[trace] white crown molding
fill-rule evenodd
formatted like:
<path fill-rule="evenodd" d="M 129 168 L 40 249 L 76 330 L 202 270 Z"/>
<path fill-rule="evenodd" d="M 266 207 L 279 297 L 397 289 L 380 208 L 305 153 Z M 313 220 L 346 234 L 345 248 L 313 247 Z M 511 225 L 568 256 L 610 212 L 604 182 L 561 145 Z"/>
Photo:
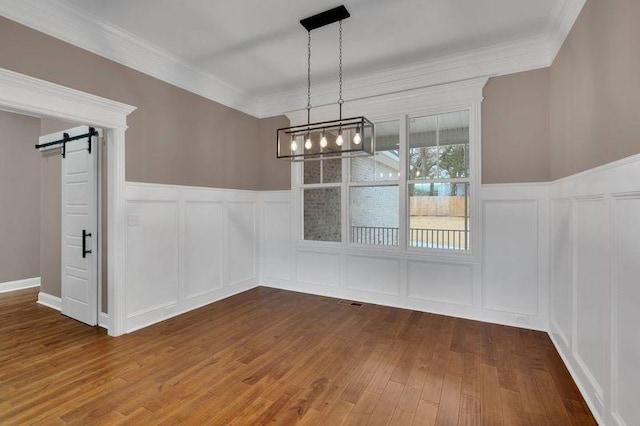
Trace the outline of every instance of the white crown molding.
<path fill-rule="evenodd" d="M 550 66 L 550 59 L 547 38 L 537 37 L 471 51 L 464 54 L 454 55 L 425 63 L 378 72 L 365 77 L 349 79 L 345 82 L 344 98 L 353 101 L 386 94 L 395 93 L 435 86 L 452 82 L 502 75 L 546 67 Z M 300 110 L 306 105 L 306 88 L 299 88 L 288 92 L 274 94 L 264 98 L 259 110 L 262 116 L 268 116 Z M 314 108 L 336 103 L 336 88 L 334 84 L 312 86 L 312 103 Z"/>
<path fill-rule="evenodd" d="M 259 101 L 240 89 L 223 81 L 219 78 L 196 68 L 180 58 L 111 24 L 85 12 L 72 7 L 60 0 L 49 0 L 45 2 L 36 0 L 1 0 L 0 5 L 0 14 L 10 19 L 49 35 L 171 84 L 251 115 L 259 115 L 255 107 Z"/>
<path fill-rule="evenodd" d="M 345 99 L 356 100 L 388 93 L 393 93 L 465 80 L 503 75 L 549 67 L 553 62 L 580 13 L 587 0 L 565 0 L 557 3 L 551 13 L 550 24 L 545 35 L 492 46 L 429 61 L 420 64 L 382 71 L 366 76 L 345 81 Z M 306 88 L 298 88 L 287 92 L 276 93 L 263 97 L 259 110 L 261 116 L 268 116 L 300 110 L 306 106 Z M 335 85 L 325 85 L 312 86 L 312 102 L 315 108 L 337 102 Z"/>
<path fill-rule="evenodd" d="M 97 17 L 72 7 L 60 0 L 0 0 L 0 14 L 10 19 L 54 37 L 209 99 L 259 118 L 273 116 L 298 110 L 306 104 L 306 88 L 298 88 L 258 98 L 187 62 L 181 58 L 133 35 Z M 345 98 L 355 100 L 386 94 L 400 92 L 484 76 L 498 76 L 550 66 L 581 10 L 586 0 L 561 0 L 551 12 L 551 23 L 543 36 L 520 40 L 439 58 L 412 65 L 390 69 L 347 80 L 345 86 Z M 313 105 L 318 106 L 336 103 L 335 85 L 326 84 L 313 86 Z"/>
<path fill-rule="evenodd" d="M 344 115 L 349 116 L 364 114 L 369 119 L 376 121 L 403 114 L 418 114 L 427 113 L 432 110 L 456 109 L 469 104 L 483 102 L 483 89 L 489 78 L 485 76 L 477 78 L 421 88 L 408 91 L 390 93 L 353 100 L 345 101 L 344 106 Z M 311 121 L 322 121 L 335 119 L 338 110 L 334 103 L 318 107 L 312 111 Z M 292 123 L 306 123 L 306 110 L 289 111 L 286 115 Z"/>
<path fill-rule="evenodd" d="M 547 32 L 549 34 L 550 64 L 552 64 L 565 41 L 569 33 L 576 21 L 587 0 L 567 0 L 561 3 L 556 3 L 556 6 L 552 12 L 551 23 Z"/>

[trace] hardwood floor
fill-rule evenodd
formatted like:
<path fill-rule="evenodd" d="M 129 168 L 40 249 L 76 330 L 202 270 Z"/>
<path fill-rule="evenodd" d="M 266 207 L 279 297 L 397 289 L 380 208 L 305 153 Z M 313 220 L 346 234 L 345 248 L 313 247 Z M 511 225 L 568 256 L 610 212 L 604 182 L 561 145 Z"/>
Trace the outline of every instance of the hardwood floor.
<path fill-rule="evenodd" d="M 264 288 L 258 288 L 120 338 L 111 338 L 101 329 L 87 327 L 35 302 L 37 291 L 27 290 L 0 295 L 0 424 L 121 424 L 190 423 L 209 424 L 354 424 L 533 425 L 596 424 L 587 407 L 546 333 L 532 331 L 374 305 L 353 306 L 328 298 Z"/>

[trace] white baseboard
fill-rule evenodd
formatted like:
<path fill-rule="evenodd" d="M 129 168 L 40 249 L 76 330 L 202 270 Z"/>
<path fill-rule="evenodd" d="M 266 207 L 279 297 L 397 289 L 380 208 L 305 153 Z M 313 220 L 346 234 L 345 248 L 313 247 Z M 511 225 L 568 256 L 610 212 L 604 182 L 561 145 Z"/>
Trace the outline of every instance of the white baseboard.
<path fill-rule="evenodd" d="M 563 346 L 559 344 L 552 332 L 547 332 L 556 350 L 560 356 L 571 376 L 583 397 L 587 405 L 598 424 L 602 425 L 607 424 L 603 421 L 599 412 L 596 408 L 597 406 L 587 391 L 580 378 L 574 370 L 574 366 L 571 360 L 570 356 L 566 355 L 563 350 Z"/>
<path fill-rule="evenodd" d="M 108 314 L 104 313 L 105 312 L 100 312 L 98 316 L 98 326 L 100 327 L 108 330 Z"/>
<path fill-rule="evenodd" d="M 176 304 L 165 307 L 150 310 L 127 318 L 126 332 L 131 333 L 138 330 L 208 305 L 228 298 L 257 287 L 255 280 L 250 280 L 233 286 L 226 286 L 199 299 L 193 299 L 187 304 L 180 306 Z"/>
<path fill-rule="evenodd" d="M 512 327 L 538 331 L 547 332 L 546 325 L 535 322 L 524 324 L 518 323 L 515 318 L 516 314 L 499 312 L 486 309 L 480 310 L 468 307 L 442 303 L 438 305 L 420 300 L 402 299 L 398 297 L 390 297 L 383 295 L 377 295 L 370 292 L 354 291 L 348 289 L 327 287 L 322 288 L 304 283 L 288 283 L 282 282 L 278 284 L 271 280 L 261 281 L 260 286 L 282 290 L 333 298 L 350 300 L 370 304 L 434 314 Z"/>
<path fill-rule="evenodd" d="M 61 298 L 47 294 L 47 293 L 39 292 L 37 303 L 42 305 L 56 310 L 61 311 Z M 108 313 L 100 312 L 98 316 L 98 326 L 105 329 L 108 329 Z"/>
<path fill-rule="evenodd" d="M 37 303 L 42 305 L 56 310 L 61 311 L 61 298 L 47 294 L 48 293 L 39 292 Z"/>
<path fill-rule="evenodd" d="M 41 284 L 41 277 L 34 277 L 36 278 L 31 278 L 13 281 L 8 282 L 0 283 L 0 293 L 8 292 L 30 288 L 39 287 Z"/>

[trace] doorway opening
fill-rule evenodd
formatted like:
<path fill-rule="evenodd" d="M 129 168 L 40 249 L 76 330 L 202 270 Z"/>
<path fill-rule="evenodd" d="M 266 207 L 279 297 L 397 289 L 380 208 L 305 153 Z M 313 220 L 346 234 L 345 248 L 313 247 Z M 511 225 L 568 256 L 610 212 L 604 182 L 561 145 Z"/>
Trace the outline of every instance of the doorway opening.
<path fill-rule="evenodd" d="M 103 131 L 96 129 L 90 132 L 90 137 L 82 137 L 90 126 L 80 126 L 76 123 L 12 111 L 0 111 L 0 146 L 3 152 L 0 162 L 0 292 L 16 291 L 31 288 L 27 293 L 42 304 L 59 310 L 65 315 L 92 326 L 100 324 L 107 329 L 106 301 L 101 288 L 107 277 L 102 270 L 105 247 L 101 226 L 106 206 L 105 181 L 101 178 L 105 155 L 105 146 L 102 142 Z M 58 137 L 75 139 L 65 144 L 54 143 Z"/>
<path fill-rule="evenodd" d="M 51 118 L 85 124 L 90 123 L 93 127 L 104 129 L 104 142 L 109 152 L 105 171 L 102 175 L 107 182 L 107 214 L 103 222 L 107 227 L 106 238 L 108 261 L 103 267 L 107 269 L 108 317 L 108 333 L 112 336 L 118 336 L 126 332 L 126 294 L 126 234 L 125 219 L 126 215 L 125 194 L 125 132 L 127 128 L 127 117 L 137 108 L 132 106 L 15 72 L 0 67 L 0 110 L 40 118 Z M 29 144 L 29 148 L 33 153 L 33 145 Z"/>

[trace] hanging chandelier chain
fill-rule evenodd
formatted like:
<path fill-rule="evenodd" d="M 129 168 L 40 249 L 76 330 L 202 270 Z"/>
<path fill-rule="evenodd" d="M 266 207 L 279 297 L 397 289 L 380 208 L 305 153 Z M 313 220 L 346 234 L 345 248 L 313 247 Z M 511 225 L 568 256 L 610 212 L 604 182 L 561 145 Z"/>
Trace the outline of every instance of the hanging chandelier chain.
<path fill-rule="evenodd" d="M 339 22 L 339 97 L 338 102 L 340 106 L 344 103 L 343 96 L 343 40 L 342 19 Z"/>
<path fill-rule="evenodd" d="M 308 80 L 308 95 L 307 110 L 311 110 L 311 31 L 308 31 L 308 76 L 307 74 Z"/>

